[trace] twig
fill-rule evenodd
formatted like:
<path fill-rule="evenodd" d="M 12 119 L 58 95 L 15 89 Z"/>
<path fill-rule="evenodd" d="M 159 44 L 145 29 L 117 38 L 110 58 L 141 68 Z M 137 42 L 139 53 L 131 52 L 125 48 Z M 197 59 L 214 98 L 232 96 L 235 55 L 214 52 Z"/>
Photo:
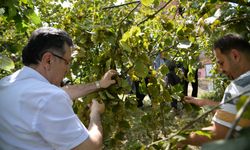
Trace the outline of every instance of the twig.
<path fill-rule="evenodd" d="M 250 16 L 248 15 L 241 17 L 236 17 L 222 22 L 221 24 L 225 25 L 228 24 L 232 24 L 236 22 L 242 21 L 246 21 L 246 20 L 250 19 Z"/>
<path fill-rule="evenodd" d="M 234 122 L 233 121 L 233 125 L 228 132 L 225 139 L 228 140 L 230 139 L 236 126 L 240 120 L 247 107 L 250 103 L 250 97 L 249 97 L 242 107 L 241 107 L 236 116 L 236 118 Z"/>
<path fill-rule="evenodd" d="M 144 20 L 137 24 L 138 26 L 150 19 L 155 17 L 156 13 L 157 14 L 167 6 L 172 0 L 170 0 L 158 10 L 153 14 L 145 18 Z"/>
<path fill-rule="evenodd" d="M 221 1 L 228 2 L 235 3 L 239 5 L 250 7 L 250 2 L 243 1 L 235 0 L 223 0 Z"/>
<path fill-rule="evenodd" d="M 132 1 L 134 2 L 130 2 L 118 5 L 110 6 L 102 8 L 104 10 L 109 9 L 116 8 L 128 5 L 136 3 L 140 3 L 140 1 Z"/>
<path fill-rule="evenodd" d="M 183 131 L 187 129 L 192 126 L 193 126 L 194 123 L 200 119 L 207 115 L 211 112 L 212 112 L 216 109 L 222 105 L 223 104 L 220 104 L 214 107 L 210 110 L 206 112 L 200 116 L 193 120 L 188 123 L 188 124 L 183 127 L 178 131 L 172 135 L 166 138 L 164 138 L 160 140 L 154 142 L 146 146 L 148 147 L 163 141 L 169 140 L 170 139 L 181 133 Z"/>
<path fill-rule="evenodd" d="M 172 135 L 168 137 L 162 139 L 154 142 L 146 146 L 148 147 L 163 141 L 165 141 L 174 137 L 183 131 L 193 126 L 195 122 L 207 115 L 211 112 L 212 112 L 219 107 L 224 104 L 231 102 L 236 99 L 243 95 L 244 94 L 250 92 L 250 90 L 249 90 L 247 91 L 246 91 L 240 94 L 239 95 L 228 100 L 223 103 L 218 104 L 220 105 L 215 106 L 206 112 L 195 119 L 191 121 L 186 125 L 183 127 L 178 131 Z"/>
<path fill-rule="evenodd" d="M 117 25 L 119 25 L 128 18 L 133 11 L 136 10 L 141 3 L 139 2 L 127 15 L 127 16 L 122 19 L 122 21 Z"/>

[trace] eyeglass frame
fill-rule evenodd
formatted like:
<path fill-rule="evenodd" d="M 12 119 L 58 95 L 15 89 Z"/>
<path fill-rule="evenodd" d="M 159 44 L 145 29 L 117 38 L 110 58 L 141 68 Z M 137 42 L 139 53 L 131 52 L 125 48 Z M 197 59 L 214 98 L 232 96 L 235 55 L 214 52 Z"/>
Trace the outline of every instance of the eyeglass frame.
<path fill-rule="evenodd" d="M 54 52 L 50 52 L 52 55 L 64 61 L 66 65 L 70 65 L 70 62 L 61 56 L 58 55 L 53 53 Z"/>

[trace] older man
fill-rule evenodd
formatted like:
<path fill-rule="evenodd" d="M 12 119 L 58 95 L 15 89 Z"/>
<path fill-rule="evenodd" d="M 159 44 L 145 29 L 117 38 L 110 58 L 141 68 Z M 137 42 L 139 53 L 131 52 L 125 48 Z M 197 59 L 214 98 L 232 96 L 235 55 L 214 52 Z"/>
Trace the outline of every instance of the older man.
<path fill-rule="evenodd" d="M 55 149 L 61 150 L 78 149 L 88 149 L 86 150 L 99 149 L 102 147 L 102 128 L 100 115 L 103 113 L 105 108 L 103 103 L 99 103 L 95 100 L 92 101 L 90 116 L 90 123 L 88 129 L 83 125 L 71 107 L 72 103 L 71 99 L 79 97 L 95 91 L 101 88 L 105 88 L 116 82 L 110 78 L 117 73 L 113 70 L 108 71 L 101 80 L 85 85 L 74 85 L 65 87 L 64 90 L 59 85 L 68 71 L 70 66 L 71 56 L 71 50 L 73 43 L 68 34 L 64 31 L 58 29 L 47 27 L 43 27 L 34 31 L 31 36 L 28 43 L 24 48 L 22 54 L 23 62 L 25 66 L 21 69 L 11 75 L 0 80 L 0 149 L 50 150 Z"/>

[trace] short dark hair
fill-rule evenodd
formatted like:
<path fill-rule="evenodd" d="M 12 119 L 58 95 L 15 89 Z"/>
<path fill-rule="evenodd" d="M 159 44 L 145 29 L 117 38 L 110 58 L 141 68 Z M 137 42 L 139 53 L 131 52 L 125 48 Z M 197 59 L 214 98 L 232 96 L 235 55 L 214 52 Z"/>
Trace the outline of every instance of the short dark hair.
<path fill-rule="evenodd" d="M 248 55 L 249 57 L 250 53 L 250 45 L 248 41 L 241 36 L 237 34 L 233 33 L 231 33 L 222 37 L 216 41 L 214 43 L 213 50 L 218 49 L 220 49 L 221 53 L 226 54 L 232 50 L 233 49 L 237 49 L 237 50 L 242 52 Z"/>
<path fill-rule="evenodd" d="M 34 31 L 33 32 L 29 40 L 27 45 L 23 48 L 22 55 L 22 60 L 24 65 L 38 64 L 42 57 L 45 52 L 51 51 L 55 52 L 60 55 L 64 55 L 65 53 L 64 45 L 65 43 L 69 45 L 67 46 L 73 46 L 73 42 L 69 35 L 65 31 L 58 29 L 50 27 L 41 27 Z"/>

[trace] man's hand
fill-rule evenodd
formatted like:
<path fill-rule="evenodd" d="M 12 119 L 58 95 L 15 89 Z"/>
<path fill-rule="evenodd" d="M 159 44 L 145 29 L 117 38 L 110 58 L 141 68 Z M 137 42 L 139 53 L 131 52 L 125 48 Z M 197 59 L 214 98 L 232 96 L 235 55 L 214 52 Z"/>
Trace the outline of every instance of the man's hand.
<path fill-rule="evenodd" d="M 103 143 L 103 131 L 101 121 L 101 115 L 104 111 L 105 110 L 105 106 L 103 103 L 99 103 L 94 99 L 93 98 L 92 102 L 89 107 L 90 107 L 91 112 L 90 113 L 90 121 L 88 129 L 89 133 L 88 138 L 81 143 L 72 150 L 98 150 L 102 149 Z"/>
<path fill-rule="evenodd" d="M 202 100 L 200 100 L 194 97 L 189 96 L 185 96 L 184 99 L 184 101 L 188 103 L 193 104 L 200 107 L 203 106 Z"/>
<path fill-rule="evenodd" d="M 117 71 L 113 70 L 110 70 L 106 72 L 102 78 L 99 83 L 100 83 L 100 88 L 106 88 L 115 83 L 116 83 L 116 80 L 114 80 L 111 78 L 118 74 Z"/>
<path fill-rule="evenodd" d="M 105 107 L 104 103 L 99 103 L 97 100 L 93 99 L 91 104 L 90 107 L 91 112 L 98 112 L 96 113 L 101 114 L 105 111 Z"/>
<path fill-rule="evenodd" d="M 206 99 L 201 99 L 194 97 L 189 96 L 185 96 L 184 99 L 185 102 L 196 105 L 200 107 L 205 106 L 214 106 L 219 105 L 219 102 L 214 101 Z"/>
<path fill-rule="evenodd" d="M 106 88 L 108 87 L 112 84 L 116 83 L 116 81 L 112 79 L 112 77 L 118 74 L 115 70 L 111 70 L 107 71 L 100 81 L 93 82 L 88 84 L 68 85 L 63 87 L 63 90 L 68 93 L 71 99 L 73 100 L 77 98 L 85 96 L 100 89 L 101 88 Z"/>

